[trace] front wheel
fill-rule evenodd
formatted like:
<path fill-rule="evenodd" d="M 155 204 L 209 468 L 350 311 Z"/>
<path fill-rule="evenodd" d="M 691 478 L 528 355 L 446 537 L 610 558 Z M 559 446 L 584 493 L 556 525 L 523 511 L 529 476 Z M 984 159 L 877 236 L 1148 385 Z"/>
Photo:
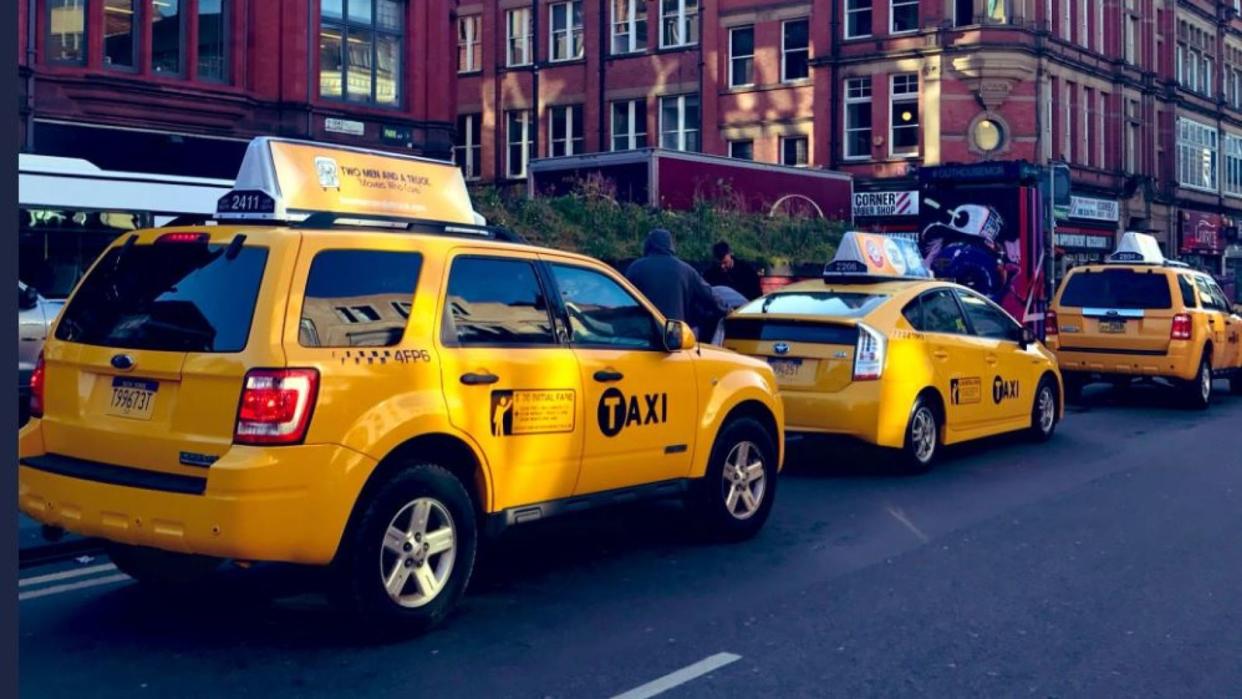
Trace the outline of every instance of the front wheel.
<path fill-rule="evenodd" d="M 932 403 L 921 396 L 916 402 L 911 414 L 906 431 L 905 444 L 901 451 L 901 459 L 906 470 L 916 473 L 928 472 L 933 466 L 939 453 L 941 422 L 939 416 Z"/>
<path fill-rule="evenodd" d="M 1210 407 L 1213 394 L 1213 372 L 1210 358 L 1205 356 L 1201 362 L 1196 378 L 1186 383 L 1184 389 L 1187 402 L 1191 408 L 1203 410 Z"/>
<path fill-rule="evenodd" d="M 1039 442 L 1048 441 L 1054 434 L 1057 424 L 1058 402 L 1056 387 L 1054 381 L 1046 378 L 1040 382 L 1033 402 L 1030 428 L 1029 433 L 1032 439 Z"/>
<path fill-rule="evenodd" d="M 689 497 L 689 503 L 698 523 L 710 538 L 725 541 L 740 541 L 752 537 L 762 528 L 770 513 L 775 496 L 777 476 L 777 452 L 772 435 L 758 422 L 750 418 L 739 418 L 730 421 L 722 428 L 716 439 L 705 476 L 694 485 Z"/>

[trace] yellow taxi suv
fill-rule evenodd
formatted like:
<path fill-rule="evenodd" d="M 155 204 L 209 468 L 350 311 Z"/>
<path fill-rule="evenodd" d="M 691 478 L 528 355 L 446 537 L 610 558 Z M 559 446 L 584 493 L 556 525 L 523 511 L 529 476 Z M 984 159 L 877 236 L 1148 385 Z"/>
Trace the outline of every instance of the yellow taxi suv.
<path fill-rule="evenodd" d="M 968 288 L 930 278 L 914 242 L 878 235 L 847 233 L 822 279 L 793 284 L 742 307 L 725 321 L 725 347 L 768 361 L 775 371 L 785 407 L 786 430 L 791 434 L 841 434 L 894 450 L 913 471 L 931 468 L 942 446 L 1023 429 L 1039 440 L 1049 440 L 1063 414 L 1060 376 L 1052 354 L 998 305 Z"/>
<path fill-rule="evenodd" d="M 1067 399 L 1079 401 L 1084 386 L 1100 380 L 1124 388 L 1137 378 L 1160 379 L 1178 387 L 1186 404 L 1199 409 L 1210 407 L 1216 377 L 1229 380 L 1233 393 L 1242 394 L 1242 318 L 1231 307 L 1223 290 L 1210 275 L 1190 269 L 1185 264 L 1165 259 L 1156 240 L 1149 235 L 1128 232 L 1105 263 L 1073 268 L 1060 285 L 1048 315 L 1048 344 L 1057 356 L 1064 377 Z"/>
<path fill-rule="evenodd" d="M 293 141 L 257 139 L 248 149 L 236 189 L 221 200 L 216 223 L 138 231 L 108 248 L 71 297 L 48 342 L 34 381 L 34 419 L 20 434 L 20 509 L 41 522 L 105 540 L 116 566 L 141 581 L 164 585 L 194 581 L 224 559 L 331 566 L 334 597 L 371 627 L 421 631 L 444 617 L 467 588 L 480 535 L 555 515 L 645 498 L 684 497 L 698 526 L 719 539 L 741 540 L 758 532 L 772 509 L 783 452 L 783 409 L 768 364 L 698 343 L 686 324 L 667 320 L 621 276 L 596 259 L 530 246 L 477 222 L 458 168 L 448 164 Z"/>

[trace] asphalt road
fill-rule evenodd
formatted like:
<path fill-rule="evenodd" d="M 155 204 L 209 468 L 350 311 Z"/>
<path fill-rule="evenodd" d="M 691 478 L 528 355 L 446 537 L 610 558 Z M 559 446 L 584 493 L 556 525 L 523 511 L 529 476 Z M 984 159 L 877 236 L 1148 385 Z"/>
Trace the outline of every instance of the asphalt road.
<path fill-rule="evenodd" d="M 20 681 L 23 697 L 318 696 L 608 697 L 641 687 L 640 697 L 673 685 L 665 696 L 1226 696 L 1242 685 L 1242 397 L 1224 396 L 1205 414 L 1170 406 L 1167 391 L 1137 387 L 1127 394 L 1089 391 L 1087 407 L 1073 410 L 1052 443 L 1036 446 L 1012 436 L 958 449 L 929 476 L 908 477 L 877 470 L 871 451 L 837 443 L 802 443 L 793 451 L 770 523 L 756 540 L 737 546 L 702 545 L 688 534 L 684 512 L 673 505 L 651 505 L 514 530 L 499 543 L 459 610 L 443 628 L 419 639 L 377 645 L 347 634 L 316 593 L 317 579 L 306 571 L 277 567 L 226 572 L 209 591 L 162 600 L 149 596 L 98 558 L 22 572 Z"/>

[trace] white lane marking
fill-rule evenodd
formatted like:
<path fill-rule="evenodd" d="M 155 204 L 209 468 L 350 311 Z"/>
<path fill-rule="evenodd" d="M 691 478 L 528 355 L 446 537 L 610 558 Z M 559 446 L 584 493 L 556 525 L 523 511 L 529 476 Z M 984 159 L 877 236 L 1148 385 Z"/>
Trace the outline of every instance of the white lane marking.
<path fill-rule="evenodd" d="M 131 580 L 129 576 L 122 574 L 114 575 L 55 586 L 19 593 L 18 600 L 23 601 L 105 585 Z"/>
<path fill-rule="evenodd" d="M 910 521 L 900 509 L 889 506 L 888 511 L 893 517 L 907 528 L 924 543 L 928 543 L 931 539 Z"/>
<path fill-rule="evenodd" d="M 102 572 L 116 570 L 115 564 L 104 564 L 49 574 L 19 580 L 19 588 L 39 584 L 89 575 Z"/>
<path fill-rule="evenodd" d="M 655 696 L 740 660 L 741 656 L 732 653 L 722 652 L 709 657 L 621 694 L 617 695 L 612 699 L 645 699 Z"/>

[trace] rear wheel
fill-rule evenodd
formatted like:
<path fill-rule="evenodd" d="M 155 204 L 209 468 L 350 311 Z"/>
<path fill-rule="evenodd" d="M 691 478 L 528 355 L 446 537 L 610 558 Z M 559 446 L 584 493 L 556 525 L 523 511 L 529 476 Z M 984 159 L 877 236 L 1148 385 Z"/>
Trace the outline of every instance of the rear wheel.
<path fill-rule="evenodd" d="M 1201 362 L 1196 378 L 1186 383 L 1183 390 L 1188 404 L 1192 409 L 1206 409 L 1210 406 L 1213 393 L 1213 375 L 1210 357 L 1205 356 Z"/>
<path fill-rule="evenodd" d="M 477 545 L 477 521 L 471 498 L 462 483 L 448 471 L 431 463 L 407 466 L 372 494 L 359 517 L 347 534 L 336 562 L 335 602 L 360 620 L 363 629 L 381 632 L 420 633 L 441 622 L 462 598 L 473 569 Z"/>
<path fill-rule="evenodd" d="M 901 451 L 902 466 L 907 470 L 916 473 L 928 472 L 933 466 L 939 453 L 941 422 L 939 414 L 932 403 L 924 397 L 919 397 L 913 408 L 906 431 L 905 444 Z"/>
<path fill-rule="evenodd" d="M 172 552 L 151 548 L 110 542 L 105 545 L 105 550 L 111 560 L 121 572 L 148 586 L 162 588 L 186 587 L 200 583 L 219 568 L 222 559 L 204 556 Z"/>
<path fill-rule="evenodd" d="M 1042 442 L 1051 439 L 1057 426 L 1058 400 L 1055 382 L 1045 377 L 1040 383 L 1033 402 L 1031 421 L 1029 432 L 1030 436 L 1036 441 Z"/>
<path fill-rule="evenodd" d="M 716 540 L 739 541 L 752 537 L 762 528 L 770 513 L 775 496 L 777 476 L 777 452 L 772 435 L 758 422 L 750 418 L 736 418 L 726 423 L 716 438 L 705 477 L 695 484 L 689 498 L 689 504 L 705 534 Z"/>

